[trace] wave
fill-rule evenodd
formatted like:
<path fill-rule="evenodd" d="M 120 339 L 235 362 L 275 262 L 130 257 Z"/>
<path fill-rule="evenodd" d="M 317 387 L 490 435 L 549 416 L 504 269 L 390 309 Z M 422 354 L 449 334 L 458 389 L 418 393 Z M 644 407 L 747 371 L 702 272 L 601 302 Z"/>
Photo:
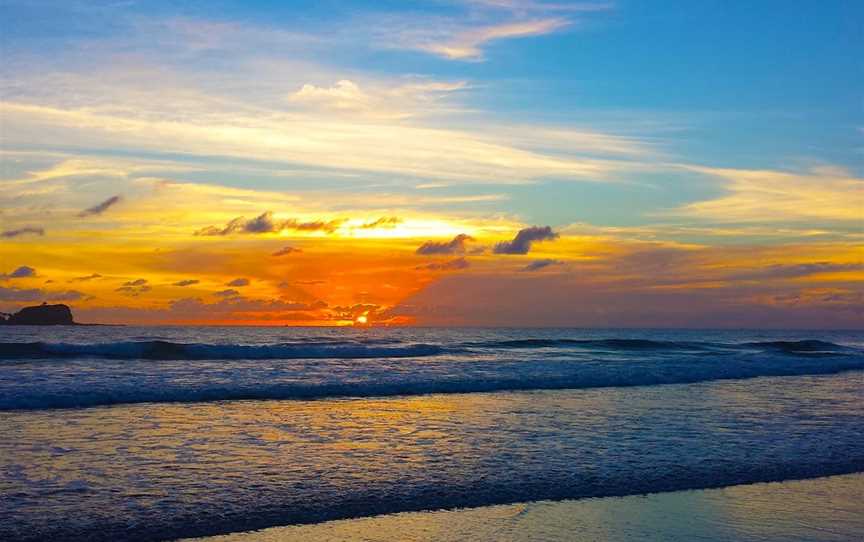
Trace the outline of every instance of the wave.
<path fill-rule="evenodd" d="M 94 357 L 112 359 L 179 360 L 290 359 L 327 359 L 350 358 L 356 359 L 417 357 L 438 355 L 443 352 L 443 347 L 426 344 L 409 344 L 398 346 L 372 346 L 344 341 L 289 343 L 265 345 L 207 344 L 190 344 L 156 340 L 87 344 L 31 342 L 21 343 L 0 343 L 0 359 L 28 359 Z"/>
<path fill-rule="evenodd" d="M 648 363 L 582 362 L 480 362 L 446 364 L 426 369 L 422 364 L 410 365 L 394 372 L 391 366 L 348 368 L 344 366 L 322 369 L 332 375 L 328 381 L 306 376 L 293 365 L 258 379 L 240 371 L 227 379 L 208 379 L 204 368 L 202 378 L 180 379 L 176 382 L 163 379 L 132 379 L 94 384 L 68 382 L 48 386 L 45 382 L 27 389 L 19 385 L 14 394 L 0 394 L 0 411 L 74 408 L 143 403 L 185 403 L 236 400 L 309 400 L 451 394 L 539 391 L 688 384 L 724 380 L 835 374 L 850 371 L 864 371 L 864 356 L 808 357 L 791 358 L 777 357 L 765 359 L 748 355 L 711 361 L 657 360 Z"/>
<path fill-rule="evenodd" d="M 769 341 L 744 343 L 740 346 L 768 350 L 775 350 L 788 353 L 837 353 L 854 351 L 854 348 L 849 347 L 830 342 L 818 340 L 798 340 L 796 341 Z"/>
<path fill-rule="evenodd" d="M 568 347 L 623 350 L 687 350 L 702 349 L 708 347 L 710 343 L 667 341 L 661 341 L 641 339 L 540 339 L 532 338 L 530 339 L 519 339 L 499 341 L 464 343 L 464 346 L 488 348 L 523 349 L 540 348 L 564 348 Z"/>
<path fill-rule="evenodd" d="M 619 351 L 624 352 L 677 351 L 682 352 L 754 350 L 798 355 L 819 354 L 840 355 L 846 353 L 862 353 L 859 349 L 819 340 L 775 341 L 734 343 L 724 343 L 685 341 L 667 341 L 640 339 L 553 339 L 535 338 L 462 343 L 449 347 L 431 344 L 410 344 L 392 339 L 366 338 L 359 340 L 337 340 L 318 338 L 312 338 L 298 341 L 259 345 L 181 343 L 164 340 L 145 340 L 89 344 L 33 342 L 0 342 L 0 359 L 39 359 L 89 357 L 115 359 L 179 360 L 287 359 L 387 358 L 424 357 L 450 353 L 468 352 L 475 348 L 503 350 L 541 349 L 546 348 L 595 350 L 600 352 Z"/>
<path fill-rule="evenodd" d="M 533 338 L 498 341 L 464 343 L 465 346 L 487 348 L 524 349 L 541 348 L 569 348 L 602 349 L 626 351 L 670 351 L 733 350 L 750 349 L 800 354 L 813 353 L 843 353 L 857 350 L 847 346 L 820 340 L 775 341 L 732 343 L 686 341 L 670 341 L 639 339 L 540 339 Z"/>

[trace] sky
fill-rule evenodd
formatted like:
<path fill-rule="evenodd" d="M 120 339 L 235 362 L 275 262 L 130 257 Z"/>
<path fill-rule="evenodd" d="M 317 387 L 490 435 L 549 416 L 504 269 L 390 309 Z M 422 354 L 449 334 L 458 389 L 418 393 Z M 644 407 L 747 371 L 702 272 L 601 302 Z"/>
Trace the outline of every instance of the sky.
<path fill-rule="evenodd" d="M 849 0 L 810 2 L 483 0 L 375 1 L 268 1 L 0 0 L 0 312 L 46 301 L 68 303 L 81 322 L 148 324 L 349 325 L 835 328 L 864 328 L 864 151 L 862 3 Z"/>

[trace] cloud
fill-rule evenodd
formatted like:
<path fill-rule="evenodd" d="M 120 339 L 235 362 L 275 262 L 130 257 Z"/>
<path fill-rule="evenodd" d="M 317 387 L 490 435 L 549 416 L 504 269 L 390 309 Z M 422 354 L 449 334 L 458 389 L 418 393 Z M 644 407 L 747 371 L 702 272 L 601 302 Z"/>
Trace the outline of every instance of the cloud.
<path fill-rule="evenodd" d="M 659 326 L 689 328 L 862 329 L 862 292 L 853 286 L 810 287 L 792 290 L 773 281 L 753 285 L 720 283 L 701 288 L 658 288 L 651 284 L 633 284 L 629 281 L 602 284 L 589 277 L 584 282 L 564 273 L 511 274 L 453 273 L 431 283 L 418 293 L 406 298 L 392 310 L 391 314 L 417 318 L 417 325 L 486 326 L 654 327 Z"/>
<path fill-rule="evenodd" d="M 200 282 L 200 281 L 196 279 L 188 279 L 184 280 L 181 280 L 172 284 L 173 286 L 184 287 L 193 285 L 201 283 Z"/>
<path fill-rule="evenodd" d="M 862 217 L 862 200 L 864 192 L 864 178 L 859 178 L 839 168 L 829 167 L 814 168 L 805 173 L 791 173 L 769 170 L 746 170 L 683 166 L 688 170 L 725 179 L 728 193 L 718 198 L 689 204 L 669 213 L 721 222 L 749 222 L 812 221 L 816 220 L 861 222 Z"/>
<path fill-rule="evenodd" d="M 416 267 L 415 269 L 420 270 L 442 271 L 453 270 L 460 270 L 468 268 L 470 266 L 470 262 L 463 257 L 461 257 L 456 259 L 441 263 L 437 262 L 433 262 L 428 264 Z"/>
<path fill-rule="evenodd" d="M 535 20 L 522 21 L 476 27 L 463 30 L 443 40 L 421 40 L 414 44 L 415 48 L 452 60 L 483 60 L 483 46 L 492 41 L 542 35 L 551 33 L 568 25 L 569 21 L 559 18 L 547 18 Z"/>
<path fill-rule="evenodd" d="M 327 281 L 323 280 L 299 280 L 291 282 L 283 281 L 277 286 L 280 288 L 287 288 L 293 285 L 308 286 L 315 286 L 319 285 L 326 284 Z"/>
<path fill-rule="evenodd" d="M 310 84 L 304 84 L 301 89 L 289 96 L 288 100 L 292 102 L 322 105 L 339 109 L 364 109 L 370 105 L 370 97 L 360 89 L 357 84 L 349 80 L 340 80 L 332 87 L 328 88 L 320 87 Z"/>
<path fill-rule="evenodd" d="M 83 276 L 74 278 L 69 280 L 69 282 L 83 282 L 93 280 L 100 278 L 102 278 L 102 275 L 97 273 L 92 273 L 91 275 Z"/>
<path fill-rule="evenodd" d="M 323 231 L 329 233 L 333 232 L 345 221 L 341 219 L 326 221 L 314 221 L 302 222 L 295 219 L 275 220 L 271 211 L 266 211 L 254 219 L 248 220 L 243 217 L 238 217 L 230 221 L 222 228 L 211 226 L 206 227 L 195 232 L 196 236 L 223 236 L 236 233 L 249 234 L 277 233 L 284 230 L 307 231 Z"/>
<path fill-rule="evenodd" d="M 527 265 L 523 268 L 523 271 L 530 272 L 537 271 L 551 266 L 560 265 L 564 263 L 563 261 L 552 259 L 540 259 L 532 262 Z"/>
<path fill-rule="evenodd" d="M 25 265 L 17 268 L 10 273 L 6 274 L 0 274 L 0 280 L 5 280 L 19 278 L 31 278 L 36 276 L 36 270 L 33 268 Z"/>
<path fill-rule="evenodd" d="M 89 216 L 100 215 L 111 207 L 120 202 L 122 198 L 118 195 L 115 195 L 96 205 L 82 211 L 77 215 L 80 217 L 85 217 Z"/>
<path fill-rule="evenodd" d="M 40 236 L 45 236 L 45 230 L 41 227 L 37 227 L 27 226 L 29 227 L 18 228 L 20 229 L 7 230 L 0 232 L 0 237 L 5 238 L 13 238 L 24 235 L 30 234 Z"/>
<path fill-rule="evenodd" d="M 235 289 L 227 289 L 220 291 L 216 292 L 215 291 L 213 295 L 218 297 L 229 298 L 237 297 L 241 295 L 239 291 Z"/>
<path fill-rule="evenodd" d="M 189 121 L 189 111 L 176 112 L 161 95 L 143 104 L 131 97 L 142 90 L 128 89 L 129 96 L 120 96 L 116 109 L 76 109 L 54 106 L 7 102 L 0 103 L 0 112 L 9 128 L 29 132 L 50 123 L 52 131 L 44 133 L 45 145 L 59 145 L 73 138 L 86 138 L 95 145 L 110 145 L 114 148 L 139 152 L 181 152 L 204 161 L 206 157 L 254 160 L 284 169 L 285 164 L 301 167 L 317 167 L 332 171 L 406 175 L 448 181 L 525 183 L 537 178 L 554 176 L 563 179 L 599 181 L 608 180 L 612 174 L 631 168 L 632 164 L 600 159 L 591 155 L 590 149 L 576 145 L 566 153 L 543 151 L 543 140 L 527 148 L 502 137 L 499 129 L 483 130 L 483 123 L 469 130 L 460 125 L 406 123 L 398 121 L 371 123 L 313 113 L 290 113 L 276 109 L 255 110 L 234 108 L 202 98 L 200 116 L 196 122 Z M 413 110 L 421 113 L 429 109 L 428 105 L 418 106 Z M 604 142 L 611 136 L 595 132 Z M 194 89 L 185 89 L 179 98 Z M 399 147 L 398 157 L 391 151 Z"/>
<path fill-rule="evenodd" d="M 288 255 L 294 253 L 303 253 L 302 249 L 290 246 L 286 246 L 271 254 L 276 257 Z"/>
<path fill-rule="evenodd" d="M 233 280 L 226 283 L 226 286 L 237 287 L 241 287 L 248 286 L 250 283 L 249 279 L 245 278 L 237 278 Z"/>
<path fill-rule="evenodd" d="M 15 302 L 22 301 L 43 301 L 47 300 L 54 301 L 73 301 L 81 299 L 85 296 L 83 293 L 73 290 L 56 292 L 52 292 L 39 289 L 23 289 L 0 287 L 0 301 L 11 301 Z"/>
<path fill-rule="evenodd" d="M 165 308 L 110 307 L 82 308 L 75 312 L 87 320 L 101 322 L 162 324 L 166 322 L 195 322 L 204 323 L 223 322 L 230 319 L 259 321 L 266 320 L 274 321 L 279 320 L 304 321 L 320 320 L 327 315 L 322 314 L 328 304 L 322 301 L 305 302 L 247 298 L 237 295 L 232 295 L 208 304 L 200 298 L 185 298 L 174 300 Z"/>
<path fill-rule="evenodd" d="M 213 294 L 223 298 L 214 303 L 204 303 L 200 298 L 186 298 L 174 301 L 170 307 L 172 312 L 186 313 L 188 315 L 196 314 L 204 316 L 214 313 L 226 314 L 237 313 L 263 313 L 281 311 L 318 311 L 326 308 L 328 303 L 321 301 L 316 301 L 308 303 L 293 301 L 286 301 L 275 299 L 262 299 L 248 298 L 241 295 L 237 291 L 227 290 Z"/>
<path fill-rule="evenodd" d="M 146 286 L 132 287 L 134 286 L 122 286 L 115 289 L 115 291 L 131 297 L 137 297 L 141 294 L 149 291 L 153 288 Z"/>
<path fill-rule="evenodd" d="M 465 245 L 467 241 L 473 241 L 474 238 L 466 234 L 459 234 L 450 241 L 446 242 L 439 242 L 429 241 L 423 244 L 416 250 L 416 254 L 424 255 L 463 254 L 466 249 Z"/>
<path fill-rule="evenodd" d="M 337 81 L 333 87 L 323 87 L 305 83 L 299 90 L 288 96 L 288 101 L 307 110 L 314 109 L 325 113 L 330 112 L 343 116 L 347 114 L 360 115 L 381 120 L 389 119 L 394 120 L 419 115 L 429 115 L 437 110 L 437 102 L 451 93 L 468 88 L 466 81 L 449 82 L 427 81 L 398 85 L 386 84 L 368 85 L 364 88 L 354 81 L 344 79 Z"/>
<path fill-rule="evenodd" d="M 81 292 L 73 290 L 67 290 L 69 291 L 57 292 L 52 292 L 46 293 L 46 298 L 51 301 L 75 301 L 83 299 L 85 296 L 85 294 Z"/>
<path fill-rule="evenodd" d="M 392 228 L 399 224 L 404 220 L 398 217 L 392 216 L 390 217 L 382 217 L 376 220 L 371 222 L 365 223 L 359 227 L 363 229 L 384 228 Z"/>
<path fill-rule="evenodd" d="M 539 227 L 538 225 L 520 230 L 512 241 L 500 242 L 495 245 L 493 252 L 497 254 L 526 254 L 530 251 L 532 243 L 541 241 L 558 239 L 559 235 L 551 230 L 551 226 Z"/>
<path fill-rule="evenodd" d="M 787 279 L 804 277 L 816 274 L 858 271 L 864 269 L 864 263 L 839 263 L 823 261 L 824 262 L 818 262 L 794 264 L 775 264 L 762 269 L 729 275 L 723 278 L 730 280 L 753 280 L 776 279 Z"/>
<path fill-rule="evenodd" d="M 152 290 L 151 286 L 148 285 L 148 279 L 136 279 L 134 280 L 125 282 L 122 286 L 115 289 L 115 291 L 130 297 L 137 297 L 142 294 Z"/>

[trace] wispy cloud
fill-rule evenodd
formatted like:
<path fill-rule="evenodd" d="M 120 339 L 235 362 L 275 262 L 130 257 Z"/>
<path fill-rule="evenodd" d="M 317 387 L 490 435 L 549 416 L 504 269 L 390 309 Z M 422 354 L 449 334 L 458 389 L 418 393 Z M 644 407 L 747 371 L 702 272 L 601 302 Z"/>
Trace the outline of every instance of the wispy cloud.
<path fill-rule="evenodd" d="M 85 217 L 99 215 L 103 213 L 111 207 L 120 202 L 122 198 L 118 194 L 105 200 L 98 204 L 81 211 L 78 215 L 80 217 Z"/>
<path fill-rule="evenodd" d="M 312 113 L 290 114 L 276 110 L 256 112 L 229 109 L 202 111 L 194 123 L 188 121 L 188 113 L 161 107 L 162 102 L 171 102 L 170 96 L 153 97 L 153 102 L 134 113 L 119 112 L 103 113 L 85 109 L 71 109 L 11 102 L 0 103 L 0 113 L 11 131 L 29 132 L 40 126 L 51 125 L 39 134 L 46 145 L 61 145 L 70 140 L 85 140 L 93 145 L 123 150 L 177 152 L 201 156 L 219 156 L 281 162 L 332 169 L 401 174 L 411 176 L 477 182 L 529 182 L 540 177 L 601 181 L 624 169 L 625 165 L 604 159 L 575 155 L 581 145 L 575 144 L 568 155 L 530 151 L 508 143 L 504 138 L 456 128 L 427 127 L 396 122 L 374 124 Z M 600 135 L 605 142 L 613 136 Z"/>
<path fill-rule="evenodd" d="M 563 264 L 564 262 L 554 259 L 539 259 L 541 260 L 536 260 L 530 263 L 523 268 L 523 271 L 529 272 L 538 271 L 549 267 Z"/>
<path fill-rule="evenodd" d="M 439 40 L 428 38 L 418 37 L 416 42 L 410 45 L 419 50 L 425 51 L 448 59 L 459 60 L 484 60 L 483 47 L 493 41 L 497 40 L 519 38 L 548 34 L 565 27 L 569 24 L 567 20 L 559 18 L 544 19 L 480 26 L 463 30 Z"/>
<path fill-rule="evenodd" d="M 308 231 L 322 231 L 328 233 L 334 232 L 345 220 L 313 221 L 300 221 L 296 219 L 274 219 L 272 211 L 267 211 L 253 219 L 249 220 L 243 217 L 235 218 L 223 227 L 209 226 L 194 232 L 198 236 L 224 236 L 237 233 L 248 234 L 256 234 L 277 233 L 285 230 Z"/>
<path fill-rule="evenodd" d="M 394 216 L 388 217 L 382 217 L 376 220 L 369 222 L 363 224 L 359 226 L 362 229 L 385 228 L 392 228 L 404 222 L 402 218 Z"/>
<path fill-rule="evenodd" d="M 416 254 L 421 255 L 432 255 L 459 254 L 466 252 L 466 243 L 475 239 L 467 234 L 459 234 L 449 241 L 444 242 L 428 241 L 416 249 Z"/>
<path fill-rule="evenodd" d="M 40 227 L 31 227 L 24 227 L 16 229 L 7 230 L 0 232 L 0 237 L 5 238 L 13 238 L 25 235 L 29 235 L 44 236 L 45 232 L 44 228 Z"/>
<path fill-rule="evenodd" d="M 441 262 L 434 262 L 416 267 L 416 269 L 421 270 L 440 271 L 463 270 L 470 267 L 470 262 L 463 257 L 461 257 L 449 261 Z"/>
<path fill-rule="evenodd" d="M 718 198 L 689 204 L 670 213 L 722 222 L 769 222 L 822 220 L 827 221 L 861 221 L 864 214 L 864 179 L 856 177 L 844 170 L 832 167 L 815 168 L 805 173 L 792 173 L 773 170 L 753 170 L 712 168 L 692 166 L 684 166 L 691 171 L 724 179 L 728 193 Z"/>
<path fill-rule="evenodd" d="M 486 48 L 496 41 L 546 35 L 557 32 L 567 27 L 577 25 L 587 13 L 606 11 L 612 8 L 611 3 L 565 2 L 555 3 L 515 0 L 466 0 L 461 3 L 468 11 L 453 17 L 423 17 L 412 25 L 395 33 L 397 46 L 426 52 L 449 60 L 470 61 L 481 61 L 485 59 Z"/>

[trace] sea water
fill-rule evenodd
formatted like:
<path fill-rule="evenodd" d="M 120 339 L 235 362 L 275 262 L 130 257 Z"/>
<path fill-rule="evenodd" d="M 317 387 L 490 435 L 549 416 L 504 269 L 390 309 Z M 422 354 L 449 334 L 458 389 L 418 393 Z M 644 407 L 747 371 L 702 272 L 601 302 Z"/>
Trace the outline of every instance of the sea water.
<path fill-rule="evenodd" d="M 0 327 L 0 538 L 18 540 L 159 540 L 407 511 L 635 494 L 813 477 L 864 471 L 864 334 L 859 332 L 516 329 L 333 329 L 264 328 Z"/>

